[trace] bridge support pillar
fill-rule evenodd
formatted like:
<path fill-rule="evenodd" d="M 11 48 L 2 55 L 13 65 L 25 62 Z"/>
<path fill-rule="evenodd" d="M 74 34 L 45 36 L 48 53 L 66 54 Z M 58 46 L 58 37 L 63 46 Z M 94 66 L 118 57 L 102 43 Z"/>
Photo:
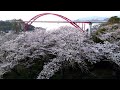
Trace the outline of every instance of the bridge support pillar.
<path fill-rule="evenodd" d="M 85 23 L 82 23 L 82 30 L 85 31 Z"/>
<path fill-rule="evenodd" d="M 83 22 L 82 24 L 82 31 L 83 29 Z"/>
<path fill-rule="evenodd" d="M 92 35 L 91 34 L 91 31 L 92 23 L 90 21 L 89 25 L 88 36 Z"/>

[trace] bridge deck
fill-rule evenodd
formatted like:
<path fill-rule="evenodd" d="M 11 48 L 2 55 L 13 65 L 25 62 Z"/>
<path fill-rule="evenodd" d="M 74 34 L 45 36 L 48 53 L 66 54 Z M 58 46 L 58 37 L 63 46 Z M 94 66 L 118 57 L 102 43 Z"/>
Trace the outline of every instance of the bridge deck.
<path fill-rule="evenodd" d="M 72 22 L 77 23 L 106 23 L 108 21 L 72 21 Z M 34 21 L 34 22 L 47 23 L 70 23 L 70 22 L 64 21 Z M 29 21 L 22 21 L 27 23 Z M 22 22 L 20 21 L 15 21 L 18 22 Z"/>
<path fill-rule="evenodd" d="M 78 23 L 105 23 L 107 21 L 73 21 L 71 22 Z M 47 23 L 68 23 L 70 22 L 64 21 L 34 21 L 34 22 Z M 27 22 L 27 21 L 26 20 L 26 22 Z"/>

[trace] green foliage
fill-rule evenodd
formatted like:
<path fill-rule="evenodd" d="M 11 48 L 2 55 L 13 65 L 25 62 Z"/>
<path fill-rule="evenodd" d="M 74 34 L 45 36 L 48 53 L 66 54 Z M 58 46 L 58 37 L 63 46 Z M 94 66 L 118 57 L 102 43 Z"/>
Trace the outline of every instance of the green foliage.
<path fill-rule="evenodd" d="M 20 20 L 12 20 L 12 30 L 16 31 L 14 32 L 19 32 L 21 29 L 20 22 L 17 22 Z"/>
<path fill-rule="evenodd" d="M 12 27 L 12 23 L 11 23 L 8 21 L 4 22 L 6 21 L 0 21 L 0 31 L 8 32 L 8 29 L 9 31 Z"/>
<path fill-rule="evenodd" d="M 104 28 L 101 29 L 97 30 L 95 34 L 98 35 L 101 33 L 102 34 L 107 30 Z"/>
<path fill-rule="evenodd" d="M 119 23 L 120 22 L 120 18 L 116 16 L 111 17 L 108 21 L 108 24 L 112 24 Z"/>
<path fill-rule="evenodd" d="M 14 19 L 12 20 L 0 21 L 0 31 L 9 32 L 7 31 L 13 30 L 17 33 L 24 30 L 25 24 L 26 23 L 22 20 L 20 19 L 16 20 L 18 19 Z M 28 30 L 34 30 L 35 27 L 31 25 L 30 24 Z"/>
<path fill-rule="evenodd" d="M 104 41 L 99 38 L 95 35 L 92 35 L 91 39 L 96 43 L 102 43 L 103 45 Z"/>

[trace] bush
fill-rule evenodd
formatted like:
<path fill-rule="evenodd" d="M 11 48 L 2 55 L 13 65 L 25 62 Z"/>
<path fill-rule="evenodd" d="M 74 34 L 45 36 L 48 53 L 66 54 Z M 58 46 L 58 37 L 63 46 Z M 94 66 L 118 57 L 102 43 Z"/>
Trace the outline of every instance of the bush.
<path fill-rule="evenodd" d="M 107 30 L 104 28 L 101 29 L 97 30 L 95 34 L 98 35 L 101 33 L 102 34 Z"/>
<path fill-rule="evenodd" d="M 94 36 L 93 34 L 91 39 L 96 43 L 102 43 L 103 45 L 104 41 L 99 38 L 95 35 Z"/>

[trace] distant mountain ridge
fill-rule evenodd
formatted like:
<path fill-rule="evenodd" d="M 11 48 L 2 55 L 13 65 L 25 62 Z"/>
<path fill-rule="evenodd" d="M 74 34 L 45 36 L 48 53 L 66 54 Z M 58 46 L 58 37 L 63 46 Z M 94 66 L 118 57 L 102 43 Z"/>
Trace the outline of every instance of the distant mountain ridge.
<path fill-rule="evenodd" d="M 101 17 L 97 16 L 94 16 L 90 17 L 80 18 L 74 21 L 102 21 L 100 20 L 104 21 L 108 21 L 109 18 L 107 17 Z"/>

